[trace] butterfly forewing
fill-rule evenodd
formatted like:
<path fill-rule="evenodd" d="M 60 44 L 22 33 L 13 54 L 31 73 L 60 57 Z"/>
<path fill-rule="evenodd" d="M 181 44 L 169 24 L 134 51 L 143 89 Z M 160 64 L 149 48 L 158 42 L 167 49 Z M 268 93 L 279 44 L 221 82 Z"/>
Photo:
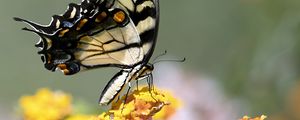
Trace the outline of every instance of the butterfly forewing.
<path fill-rule="evenodd" d="M 66 12 L 61 16 L 54 16 L 52 22 L 47 26 L 42 26 L 33 22 L 17 18 L 16 20 L 25 22 L 32 26 L 35 30 L 29 30 L 36 33 L 41 37 L 41 41 L 36 45 L 42 49 L 39 53 L 42 57 L 45 67 L 49 70 L 54 71 L 57 67 L 63 71 L 66 75 L 74 74 L 84 69 L 89 68 L 111 66 L 115 67 L 128 68 L 142 61 L 144 56 L 144 54 L 140 37 L 135 25 L 129 16 L 127 12 L 121 9 L 123 7 L 118 7 L 109 9 L 105 9 L 98 7 L 105 5 L 99 4 L 97 9 L 95 4 L 84 2 L 80 5 L 70 4 Z"/>
<path fill-rule="evenodd" d="M 83 66 L 88 67 L 99 66 L 112 65 L 116 65 L 131 66 L 143 60 L 143 51 L 141 47 L 140 39 L 133 23 L 131 22 L 123 27 L 117 27 L 107 30 L 108 29 L 103 30 L 98 33 L 91 36 L 85 36 L 80 39 L 78 47 L 79 50 L 75 52 L 75 57 Z"/>

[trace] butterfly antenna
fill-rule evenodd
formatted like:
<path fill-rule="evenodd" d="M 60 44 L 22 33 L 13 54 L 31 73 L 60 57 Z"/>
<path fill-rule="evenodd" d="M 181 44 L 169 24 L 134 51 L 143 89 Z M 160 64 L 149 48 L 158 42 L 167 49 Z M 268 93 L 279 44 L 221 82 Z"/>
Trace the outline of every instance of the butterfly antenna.
<path fill-rule="evenodd" d="M 157 56 L 153 59 L 153 62 L 155 62 L 158 58 L 163 56 L 167 54 L 167 50 L 165 50 L 164 53 L 162 53 Z"/>
<path fill-rule="evenodd" d="M 181 63 L 186 61 L 186 60 L 185 56 L 183 59 L 179 60 L 173 60 L 175 59 L 171 60 L 159 60 L 154 62 L 153 64 L 159 63 L 162 62 L 181 62 Z"/>

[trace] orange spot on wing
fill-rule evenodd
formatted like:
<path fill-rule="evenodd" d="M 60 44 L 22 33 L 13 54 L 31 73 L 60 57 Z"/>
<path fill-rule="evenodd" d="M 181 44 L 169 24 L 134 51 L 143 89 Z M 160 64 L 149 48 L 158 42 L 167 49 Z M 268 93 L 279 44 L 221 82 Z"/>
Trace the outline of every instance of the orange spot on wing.
<path fill-rule="evenodd" d="M 124 21 L 126 17 L 125 13 L 123 11 L 119 11 L 115 13 L 113 18 L 116 22 L 120 23 Z"/>
<path fill-rule="evenodd" d="M 67 68 L 66 64 L 60 64 L 56 67 L 58 67 L 62 70 L 67 69 Z"/>
<path fill-rule="evenodd" d="M 62 70 L 65 75 L 69 74 L 70 73 L 68 69 L 63 69 L 65 70 Z"/>
<path fill-rule="evenodd" d="M 52 60 L 51 55 L 52 54 L 47 54 L 48 58 L 48 61 L 46 62 L 51 63 L 51 58 Z"/>
<path fill-rule="evenodd" d="M 76 30 L 80 30 L 85 24 L 88 20 L 89 19 L 82 19 L 79 23 L 76 29 Z"/>
<path fill-rule="evenodd" d="M 100 22 L 105 18 L 107 17 L 107 13 L 105 12 L 100 13 L 97 17 L 96 16 L 95 22 Z"/>
<path fill-rule="evenodd" d="M 68 29 L 64 29 L 66 30 L 61 30 L 59 33 L 59 37 L 63 37 L 65 34 L 66 33 L 70 30 Z"/>
<path fill-rule="evenodd" d="M 67 69 L 67 65 L 65 64 L 60 64 L 56 66 L 66 75 L 69 74 L 70 71 Z"/>

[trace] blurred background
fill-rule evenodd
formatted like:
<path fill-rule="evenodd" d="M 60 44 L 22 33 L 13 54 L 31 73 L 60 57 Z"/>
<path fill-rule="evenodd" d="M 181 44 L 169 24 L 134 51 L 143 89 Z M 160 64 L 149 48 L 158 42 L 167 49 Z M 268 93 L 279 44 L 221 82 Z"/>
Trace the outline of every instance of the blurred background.
<path fill-rule="evenodd" d="M 171 89 L 180 97 L 185 97 L 192 101 L 186 101 L 188 106 L 181 111 L 192 111 L 184 115 L 192 117 L 188 119 L 219 120 L 232 120 L 240 118 L 244 115 L 254 116 L 267 115 L 270 120 L 300 120 L 300 65 L 300 0 L 160 0 L 161 17 L 160 30 L 154 56 L 164 52 L 164 50 L 168 50 L 168 55 L 162 58 L 178 59 L 186 57 L 187 61 L 183 63 L 161 63 L 155 65 L 154 82 L 160 86 Z M 19 30 L 26 25 L 13 21 L 12 17 L 16 16 L 34 21 L 43 24 L 49 24 L 52 15 L 63 13 L 70 2 L 79 3 L 81 0 L 53 0 L 49 1 L 33 0 L 13 0 L 5 1 L 1 0 L 0 5 L 0 28 L 1 44 L 0 51 L 1 55 L 0 70 L 0 119 L 15 119 L 19 99 L 22 95 L 33 94 L 38 88 L 46 87 L 71 93 L 75 100 L 85 101 L 96 109 L 104 109 L 97 104 L 100 92 L 108 81 L 119 69 L 112 68 L 97 69 L 77 74 L 73 76 L 65 76 L 59 72 L 52 73 L 45 69 L 34 45 L 39 40 L 37 35 Z M 189 97 L 183 96 L 190 93 Z"/>

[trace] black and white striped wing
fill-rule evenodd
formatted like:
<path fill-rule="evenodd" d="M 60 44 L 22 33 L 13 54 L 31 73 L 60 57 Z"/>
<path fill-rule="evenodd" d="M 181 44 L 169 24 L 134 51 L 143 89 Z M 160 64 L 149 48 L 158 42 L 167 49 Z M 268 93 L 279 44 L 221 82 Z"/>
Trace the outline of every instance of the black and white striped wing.
<path fill-rule="evenodd" d="M 38 53 L 42 56 L 42 60 L 46 69 L 54 71 L 58 68 L 62 70 L 67 75 L 74 74 L 84 69 L 99 67 L 105 67 L 110 66 L 115 67 L 128 68 L 142 61 L 144 57 L 144 55 L 140 37 L 135 25 L 127 13 L 123 10 L 118 8 L 110 9 L 97 9 L 102 7 L 91 3 L 83 3 L 80 5 L 74 4 L 70 4 L 68 9 L 63 16 L 53 16 L 53 19 L 49 26 L 44 26 L 19 18 L 15 18 L 15 20 L 24 22 L 30 25 L 34 30 L 24 28 L 24 30 L 32 31 L 40 36 L 41 40 L 35 45 L 41 49 Z"/>
<path fill-rule="evenodd" d="M 111 66 L 122 67 L 131 66 L 143 60 L 143 51 L 140 44 L 140 39 L 134 25 L 131 20 L 126 26 L 122 27 L 115 27 L 108 29 L 103 30 L 93 35 L 88 35 L 81 37 L 78 43 L 77 48 L 74 52 L 75 59 L 79 62 L 79 64 L 87 68 L 95 67 L 100 66 Z"/>
<path fill-rule="evenodd" d="M 130 69 L 124 69 L 119 72 L 107 83 L 100 96 L 99 103 L 101 105 L 107 105 L 116 99 L 124 88 L 126 84 L 132 80 L 139 79 L 141 79 L 141 76 L 146 76 L 147 72 L 146 71 L 150 72 L 153 70 L 146 67 L 145 67 L 151 57 L 153 53 L 156 41 L 158 29 L 159 19 L 159 4 L 158 0 L 119 0 L 117 1 L 116 2 L 116 6 L 117 5 L 125 7 L 128 12 L 130 17 L 134 23 L 139 34 L 144 54 L 144 58 L 141 64 L 139 64 L 135 66 Z"/>

